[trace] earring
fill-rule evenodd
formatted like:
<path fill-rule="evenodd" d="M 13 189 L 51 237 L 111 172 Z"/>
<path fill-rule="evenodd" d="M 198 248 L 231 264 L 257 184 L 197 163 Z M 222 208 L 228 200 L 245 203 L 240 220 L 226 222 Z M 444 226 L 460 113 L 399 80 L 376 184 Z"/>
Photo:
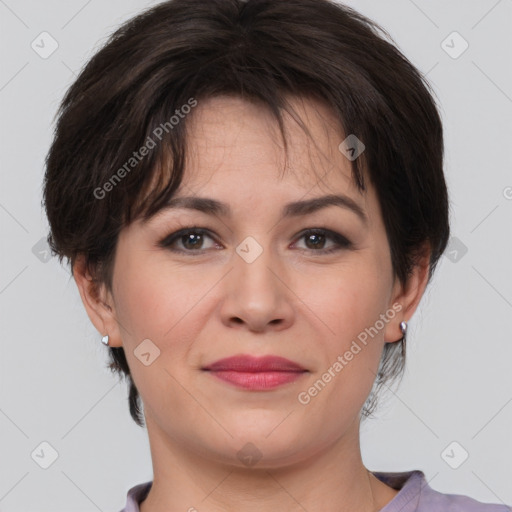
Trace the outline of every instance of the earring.
<path fill-rule="evenodd" d="M 407 323 L 404 321 L 402 321 L 399 325 L 400 329 L 402 333 L 403 337 L 405 337 L 407 330 Z"/>
<path fill-rule="evenodd" d="M 108 334 L 106 335 L 101 338 L 101 342 L 106 345 L 108 346 L 109 342 L 109 338 Z"/>

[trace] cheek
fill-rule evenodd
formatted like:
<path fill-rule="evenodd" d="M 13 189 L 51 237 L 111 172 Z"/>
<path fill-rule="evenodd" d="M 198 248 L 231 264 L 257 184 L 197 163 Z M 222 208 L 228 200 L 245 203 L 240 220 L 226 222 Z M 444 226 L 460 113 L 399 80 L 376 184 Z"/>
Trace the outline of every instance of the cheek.
<path fill-rule="evenodd" d="M 208 292 L 219 279 L 209 272 L 192 271 L 170 264 L 164 255 L 153 255 L 144 261 L 144 253 L 133 252 L 129 258 L 119 260 L 116 267 L 117 275 L 115 292 L 117 317 L 122 330 L 123 347 L 134 379 L 142 397 L 149 403 L 154 402 L 160 389 L 172 389 L 176 384 L 172 376 L 182 382 L 192 368 L 186 365 L 195 341 L 199 336 L 204 323 L 209 316 Z M 158 355 L 147 367 L 138 357 L 142 348 L 147 346 L 153 358 L 153 353 Z M 150 339 L 153 344 L 140 345 L 146 339 Z"/>
<path fill-rule="evenodd" d="M 202 298 L 212 286 L 213 280 L 211 274 L 208 276 L 169 264 L 164 255 L 158 255 L 149 258 L 137 257 L 136 253 L 124 261 L 119 261 L 116 306 L 119 316 L 119 320 L 129 326 L 133 336 L 154 339 L 157 344 L 163 344 L 173 339 L 173 333 L 183 329 L 191 315 L 197 315 L 196 309 Z"/>
<path fill-rule="evenodd" d="M 385 312 L 388 302 L 392 283 L 388 277 L 389 271 L 382 265 L 374 260 L 371 253 L 360 257 L 355 257 L 352 262 L 331 272 L 320 272 L 310 279 L 303 281 L 302 290 L 304 301 L 319 317 L 327 327 L 328 339 L 338 339 L 338 344 L 344 345 L 357 337 L 359 333 L 376 322 L 380 314 Z"/>
<path fill-rule="evenodd" d="M 118 321 L 121 327 L 123 347 L 133 379 L 146 407 L 156 411 L 161 410 L 172 410 L 172 405 L 180 401 L 180 386 L 176 383 L 183 381 L 183 374 L 188 370 L 184 363 L 188 351 L 196 334 L 197 326 L 190 320 L 199 312 L 198 303 L 205 292 L 205 283 L 194 282 L 195 278 L 190 279 L 190 272 L 187 280 L 177 271 L 171 272 L 153 259 L 153 262 L 137 260 L 132 253 L 132 258 L 118 261 L 116 289 L 116 309 Z"/>
<path fill-rule="evenodd" d="M 315 387 L 318 378 L 327 384 L 313 410 L 320 415 L 322 410 L 328 410 L 339 416 L 339 421 L 343 421 L 362 406 L 372 387 L 378 367 L 384 342 L 384 329 L 375 328 L 381 314 L 385 311 L 384 288 L 375 285 L 375 281 L 369 280 L 363 281 L 352 274 L 335 286 L 330 287 L 325 302 L 325 317 L 330 330 L 318 340 L 323 352 L 322 363 L 312 383 Z M 323 389 L 323 384 L 319 382 L 319 389 Z"/>
<path fill-rule="evenodd" d="M 325 275 L 313 282 L 309 282 L 309 293 L 304 286 L 303 292 L 308 298 L 307 303 L 315 305 L 310 308 L 317 313 L 327 327 L 317 341 L 323 348 L 322 366 L 315 377 L 329 382 L 317 403 L 317 407 L 325 407 L 333 411 L 355 410 L 362 405 L 371 389 L 379 363 L 384 341 L 384 330 L 380 315 L 386 312 L 391 288 L 390 270 L 368 250 L 365 254 L 359 253 L 346 265 L 329 275 Z"/>

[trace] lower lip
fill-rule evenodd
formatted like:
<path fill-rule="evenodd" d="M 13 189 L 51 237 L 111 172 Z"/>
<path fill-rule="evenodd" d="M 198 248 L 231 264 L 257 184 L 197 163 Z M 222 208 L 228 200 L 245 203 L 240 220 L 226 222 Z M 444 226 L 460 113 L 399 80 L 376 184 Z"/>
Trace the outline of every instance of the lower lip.
<path fill-rule="evenodd" d="M 220 379 L 228 382 L 241 388 L 252 390 L 269 390 L 294 381 L 301 377 L 305 372 L 289 372 L 279 371 L 257 372 L 223 371 L 210 371 L 211 374 Z"/>

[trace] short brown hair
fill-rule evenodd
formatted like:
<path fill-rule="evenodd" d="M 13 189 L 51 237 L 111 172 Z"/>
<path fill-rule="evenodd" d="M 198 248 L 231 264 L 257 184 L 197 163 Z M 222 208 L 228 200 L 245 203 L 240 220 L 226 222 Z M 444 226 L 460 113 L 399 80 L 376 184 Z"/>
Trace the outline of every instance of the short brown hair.
<path fill-rule="evenodd" d="M 90 60 L 65 95 L 59 111 L 54 140 L 48 154 L 44 186 L 44 203 L 51 229 L 48 240 L 53 252 L 73 264 L 82 253 L 95 278 L 111 289 L 113 257 L 120 229 L 140 216 L 148 218 L 160 210 L 177 188 L 182 180 L 186 146 L 186 117 L 176 124 L 169 121 L 183 105 L 221 94 L 232 94 L 264 104 L 275 115 L 284 138 L 282 111 L 288 109 L 288 95 L 310 96 L 328 103 L 346 135 L 353 134 L 367 146 L 362 156 L 353 162 L 353 176 L 360 190 L 365 190 L 365 177 L 375 186 L 385 223 L 395 275 L 404 283 L 426 243 L 431 251 L 429 278 L 446 246 L 449 235 L 447 191 L 443 171 L 443 139 L 441 123 L 429 84 L 377 25 L 351 9 L 328 0 L 169 0 L 148 10 L 122 25 Z M 377 389 L 388 380 L 402 374 L 406 342 L 386 343 L 376 381 Z M 132 379 L 123 348 L 110 348 L 110 368 L 128 378 L 130 412 L 136 424 L 144 425 L 138 392 Z M 168 127 L 157 145 L 130 170 L 125 166 L 159 126 Z M 368 416 L 376 405 L 373 391 L 364 411 Z M 111 181 L 116 172 L 123 179 Z"/>

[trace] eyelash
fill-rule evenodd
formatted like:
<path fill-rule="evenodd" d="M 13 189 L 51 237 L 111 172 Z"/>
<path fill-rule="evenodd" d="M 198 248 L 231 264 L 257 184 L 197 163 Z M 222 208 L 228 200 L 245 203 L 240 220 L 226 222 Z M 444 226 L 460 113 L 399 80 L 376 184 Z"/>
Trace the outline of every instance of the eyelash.
<path fill-rule="evenodd" d="M 320 228 L 311 228 L 301 232 L 297 240 L 313 235 L 323 235 L 335 242 L 336 246 L 329 249 L 298 249 L 302 251 L 313 252 L 322 255 L 330 254 L 345 249 L 351 249 L 353 245 L 346 237 L 328 229 Z M 193 234 L 206 235 L 215 241 L 214 237 L 211 234 L 210 230 L 195 226 L 179 229 L 165 237 L 157 244 L 161 247 L 179 253 L 186 253 L 194 256 L 202 254 L 209 249 L 190 250 L 186 250 L 171 248 L 171 245 L 182 237 L 188 234 Z"/>

